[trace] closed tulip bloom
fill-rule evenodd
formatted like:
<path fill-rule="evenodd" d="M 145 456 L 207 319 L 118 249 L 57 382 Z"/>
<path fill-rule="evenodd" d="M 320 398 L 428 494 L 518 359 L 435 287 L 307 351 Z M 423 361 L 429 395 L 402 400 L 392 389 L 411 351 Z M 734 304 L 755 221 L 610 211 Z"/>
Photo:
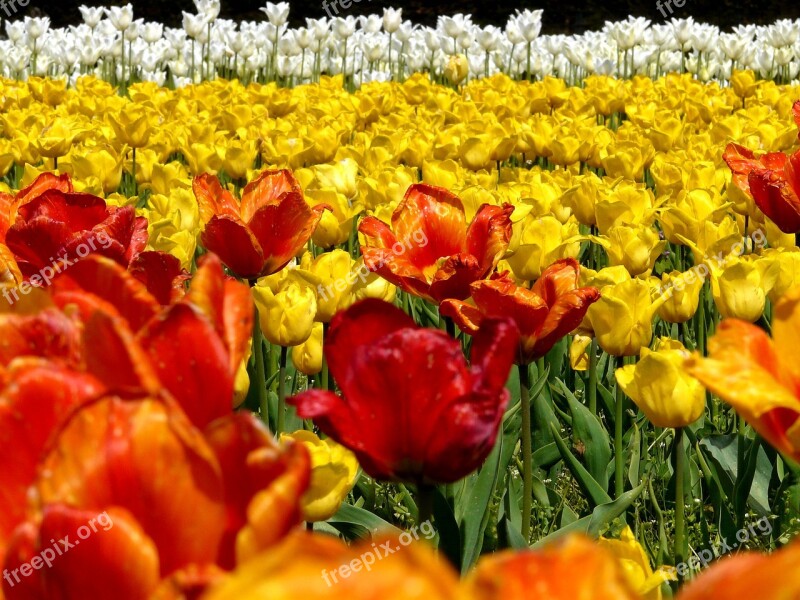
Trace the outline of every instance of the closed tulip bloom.
<path fill-rule="evenodd" d="M 157 110 L 153 107 L 148 107 L 144 105 L 130 103 L 125 105 L 118 113 L 109 114 L 108 120 L 116 135 L 116 140 L 132 148 L 143 148 L 148 144 L 156 123 Z"/>
<path fill-rule="evenodd" d="M 683 364 L 690 354 L 679 342 L 663 337 L 653 351 L 644 346 L 641 350 L 639 362 L 634 365 L 626 365 L 616 370 L 616 380 L 623 390 L 636 404 L 645 415 L 655 426 L 676 428 L 688 426 L 701 416 L 705 407 L 705 391 L 700 383 L 683 369 Z"/>
<path fill-rule="evenodd" d="M 469 63 L 466 57 L 462 54 L 459 54 L 450 56 L 444 70 L 444 74 L 452 85 L 458 85 L 465 80 L 469 72 Z"/>
<path fill-rule="evenodd" d="M 293 347 L 291 353 L 292 363 L 298 371 L 306 375 L 311 376 L 319 374 L 322 370 L 323 354 L 323 338 L 324 328 L 322 322 L 314 322 L 312 329 L 312 333 L 306 341 Z"/>
<path fill-rule="evenodd" d="M 260 279 L 252 289 L 255 303 L 258 309 L 260 325 L 265 338 L 272 344 L 288 347 L 297 345 L 306 341 L 311 334 L 317 310 L 317 296 L 314 283 L 296 270 L 290 270 Z"/>
<path fill-rule="evenodd" d="M 573 219 L 564 224 L 553 216 L 548 215 L 538 218 L 530 216 L 514 225 L 511 246 L 514 252 L 506 259 L 514 275 L 521 280 L 530 281 L 539 279 L 546 267 L 561 259 L 577 257 L 580 251 L 580 242 L 583 238 L 579 235 L 578 225 Z"/>
<path fill-rule="evenodd" d="M 720 267 L 711 262 L 711 289 L 715 304 L 721 315 L 726 318 L 736 318 L 751 322 L 757 321 L 764 312 L 767 296 L 779 275 L 779 265 L 768 258 L 748 257 L 733 257 Z"/>
<path fill-rule="evenodd" d="M 300 188 L 289 170 L 275 171 L 266 170 L 246 186 L 243 192 L 241 202 L 237 202 L 231 193 L 223 188 L 216 177 L 205 174 L 195 178 L 193 188 L 200 210 L 201 220 L 206 224 L 201 239 L 203 246 L 219 255 L 224 264 L 240 277 L 251 279 L 277 272 L 289 263 L 308 242 L 322 215 L 323 207 L 312 208 L 307 205 Z"/>
<path fill-rule="evenodd" d="M 311 390 L 289 399 L 301 417 L 314 419 L 322 431 L 354 452 L 365 471 L 377 479 L 425 484 L 457 481 L 477 468 L 492 450 L 509 393 L 504 387 L 516 351 L 518 336 L 512 323 L 498 320 L 485 323 L 473 342 L 471 368 L 464 359 L 459 343 L 440 330 L 421 329 L 402 311 L 379 300 L 367 299 L 337 315 L 332 322 L 325 344 L 325 353 L 331 373 L 342 390 L 342 397 L 326 390 Z"/>
<path fill-rule="evenodd" d="M 649 275 L 656 261 L 666 245 L 666 241 L 661 239 L 658 233 L 649 227 L 616 226 L 609 229 L 606 236 L 595 237 L 591 239 L 601 245 L 606 251 L 611 266 L 623 265 L 632 277 Z"/>
<path fill-rule="evenodd" d="M 578 288 L 579 264 L 573 259 L 566 259 L 549 266 L 531 290 L 513 284 L 507 273 L 493 279 L 473 283 L 471 287 L 474 305 L 449 299 L 441 305 L 441 314 L 453 318 L 461 329 L 473 335 L 479 331 L 485 320 L 508 317 L 514 321 L 520 333 L 520 345 L 516 362 L 520 364 L 527 364 L 543 356 L 563 337 L 575 329 L 583 319 L 590 305 L 598 300 L 600 295 L 596 288 Z"/>
<path fill-rule="evenodd" d="M 310 431 L 300 430 L 290 434 L 281 434 L 281 441 L 288 438 L 301 443 L 309 453 L 311 464 L 311 473 L 309 487 L 301 499 L 303 519 L 308 522 L 324 521 L 333 516 L 338 510 L 355 483 L 359 468 L 355 455 L 348 449 L 329 438 L 321 439 Z"/>
<path fill-rule="evenodd" d="M 616 356 L 635 356 L 642 347 L 649 345 L 653 333 L 652 322 L 655 312 L 663 302 L 663 298 L 651 300 L 650 286 L 645 281 L 638 279 L 632 279 L 620 283 L 601 288 L 601 298 L 589 308 L 588 317 L 600 347 L 609 354 Z"/>
<path fill-rule="evenodd" d="M 647 554 L 642 546 L 638 541 L 630 527 L 626 526 L 620 534 L 619 539 L 600 538 L 598 542 L 599 546 L 609 551 L 618 560 L 631 587 L 641 595 L 642 600 L 661 600 L 662 596 L 660 589 L 662 582 L 678 580 L 674 567 L 661 567 L 653 571 Z"/>
<path fill-rule="evenodd" d="M 763 252 L 762 256 L 774 262 L 778 265 L 777 277 L 772 288 L 768 293 L 768 297 L 772 302 L 776 302 L 785 294 L 792 289 L 800 284 L 800 251 L 796 249 L 782 249 L 780 250 L 770 249 Z"/>
<path fill-rule="evenodd" d="M 709 358 L 694 355 L 686 364 L 687 371 L 724 401 L 729 404 L 761 435 L 772 445 L 796 461 L 800 460 L 800 371 L 797 355 L 798 347 L 797 341 L 800 328 L 800 288 L 796 288 L 776 303 L 772 325 L 772 339 L 759 327 L 738 319 L 726 319 L 709 342 Z"/>
<path fill-rule="evenodd" d="M 658 290 L 659 295 L 665 296 L 665 300 L 658 310 L 658 316 L 668 323 L 683 323 L 692 318 L 698 309 L 700 294 L 705 280 L 702 272 L 698 269 L 691 269 L 683 273 L 676 271 L 662 274 Z"/>
<path fill-rule="evenodd" d="M 408 190 L 403 200 L 392 216 L 392 227 L 374 217 L 367 217 L 360 222 L 359 230 L 365 239 L 361 249 L 367 267 L 407 292 L 438 303 L 448 298 L 464 299 L 470 296 L 470 283 L 488 277 L 507 250 L 512 232 L 510 216 L 514 208 L 509 204 L 502 206 L 482 205 L 468 227 L 463 204 L 458 197 L 445 189 L 425 184 L 414 184 Z"/>

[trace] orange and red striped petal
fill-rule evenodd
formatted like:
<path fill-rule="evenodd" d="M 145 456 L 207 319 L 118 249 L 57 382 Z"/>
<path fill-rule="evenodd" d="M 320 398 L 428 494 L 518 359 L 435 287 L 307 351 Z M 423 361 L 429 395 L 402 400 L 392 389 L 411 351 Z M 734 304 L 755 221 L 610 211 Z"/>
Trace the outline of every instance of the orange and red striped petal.
<path fill-rule="evenodd" d="M 224 215 L 212 217 L 201 236 L 201 242 L 206 249 L 218 255 L 224 264 L 239 277 L 251 279 L 259 277 L 264 269 L 265 257 L 261 245 L 253 233 L 238 217 Z"/>
<path fill-rule="evenodd" d="M 276 205 L 284 201 L 284 196 L 290 193 L 298 193 L 302 196 L 302 189 L 290 170 L 266 170 L 261 173 L 252 181 L 247 184 L 242 193 L 240 212 L 243 222 L 248 223 L 263 206 Z"/>
<path fill-rule="evenodd" d="M 172 255 L 165 252 L 155 251 L 140 252 L 129 266 L 129 271 L 133 277 L 145 285 L 148 291 L 160 304 L 165 306 L 179 301 L 185 294 L 185 282 L 191 277 L 181 266 L 179 259 Z"/>
<path fill-rule="evenodd" d="M 231 193 L 222 187 L 217 177 L 207 173 L 196 176 L 192 184 L 193 191 L 198 204 L 201 221 L 206 224 L 215 216 L 226 216 L 240 219 L 239 205 Z"/>
<path fill-rule="evenodd" d="M 512 225 L 510 217 L 514 210 L 512 204 L 504 204 L 503 207 L 484 204 L 480 208 L 467 230 L 467 251 L 474 256 L 482 267 L 485 275 L 489 274 L 506 253 L 512 236 Z"/>

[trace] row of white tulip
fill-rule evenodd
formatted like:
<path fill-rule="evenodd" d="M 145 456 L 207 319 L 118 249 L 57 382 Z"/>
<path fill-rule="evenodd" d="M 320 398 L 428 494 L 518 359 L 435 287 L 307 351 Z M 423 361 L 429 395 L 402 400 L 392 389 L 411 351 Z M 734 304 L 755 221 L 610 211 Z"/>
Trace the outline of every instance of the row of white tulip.
<path fill-rule="evenodd" d="M 752 69 L 764 78 L 793 82 L 800 72 L 800 21 L 782 20 L 768 26 L 741 25 L 730 32 L 686 18 L 657 23 L 632 17 L 580 35 L 540 35 L 542 11 L 522 10 L 511 16 L 504 29 L 474 25 L 469 15 L 440 16 L 436 28 L 420 26 L 403 19 L 401 10 L 385 8 L 382 15 L 352 17 L 335 1 L 322 4 L 332 18 L 306 19 L 306 27 L 288 28 L 289 3 L 283 2 L 262 7 L 267 19 L 259 22 L 237 22 L 219 18 L 220 0 L 195 0 L 197 14 L 183 13 L 183 28 L 177 29 L 135 18 L 133 6 L 102 8 L 80 7 L 84 23 L 66 28 L 51 28 L 49 19 L 28 17 L 4 23 L 8 40 L 0 40 L 0 75 L 20 79 L 33 75 L 65 76 L 74 79 L 89 72 L 123 86 L 138 79 L 179 86 L 214 77 L 238 77 L 245 81 L 278 81 L 285 85 L 313 81 L 325 74 L 345 74 L 348 85 L 356 86 L 369 81 L 404 78 L 415 72 L 428 72 L 434 77 L 476 78 L 502 72 L 516 78 L 540 78 L 551 74 L 575 82 L 592 73 L 630 77 L 639 73 L 654 77 L 670 72 L 689 72 L 701 79 L 726 81 L 734 68 Z M 453 57 L 458 55 L 459 68 L 453 69 Z"/>

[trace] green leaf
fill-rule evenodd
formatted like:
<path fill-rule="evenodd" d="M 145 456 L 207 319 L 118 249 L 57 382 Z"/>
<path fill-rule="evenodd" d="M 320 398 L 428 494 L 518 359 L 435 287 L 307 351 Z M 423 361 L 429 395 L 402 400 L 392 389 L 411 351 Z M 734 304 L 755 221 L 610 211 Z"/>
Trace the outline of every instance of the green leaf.
<path fill-rule="evenodd" d="M 505 534 L 510 547 L 516 550 L 528 549 L 528 545 L 519 531 L 510 520 L 506 519 L 504 521 Z"/>
<path fill-rule="evenodd" d="M 607 467 L 611 460 L 611 442 L 607 432 L 598 418 L 583 404 L 577 400 L 561 379 L 557 379 L 556 384 L 561 390 L 568 402 L 572 418 L 573 435 L 585 447 L 584 459 L 587 469 L 596 482 L 606 490 L 608 486 L 608 480 L 606 474 Z"/>
<path fill-rule="evenodd" d="M 640 471 L 641 441 L 641 435 L 639 427 L 635 423 L 633 424 L 634 430 L 631 443 L 632 449 L 630 454 L 631 456 L 629 470 L 629 479 L 631 486 L 635 487 L 641 480 Z"/>
<path fill-rule="evenodd" d="M 369 537 L 378 532 L 383 532 L 388 531 L 396 534 L 400 534 L 401 530 L 372 513 L 366 510 L 347 504 L 342 504 L 338 512 L 326 522 L 351 539 L 360 539 Z"/>
<path fill-rule="evenodd" d="M 452 507 L 443 493 L 441 487 L 436 487 L 434 493 L 433 514 L 439 538 L 439 551 L 443 553 L 456 568 L 460 564 L 461 536 L 460 531 Z"/>
<path fill-rule="evenodd" d="M 559 432 L 555 427 L 551 425 L 551 429 L 554 440 L 561 454 L 570 470 L 578 483 L 588 498 L 587 498 L 592 506 L 596 506 L 610 502 L 611 499 L 604 488 L 599 485 L 598 483 L 581 463 L 570 451 L 567 446 L 561 438 Z"/>
<path fill-rule="evenodd" d="M 498 479 L 500 457 L 503 444 L 502 438 L 498 437 L 498 441 L 479 472 L 475 476 L 468 492 L 466 505 L 463 512 L 463 516 L 460 520 L 462 541 L 461 570 L 463 574 L 476 562 L 481 552 L 484 533 L 488 520 L 488 507 Z"/>

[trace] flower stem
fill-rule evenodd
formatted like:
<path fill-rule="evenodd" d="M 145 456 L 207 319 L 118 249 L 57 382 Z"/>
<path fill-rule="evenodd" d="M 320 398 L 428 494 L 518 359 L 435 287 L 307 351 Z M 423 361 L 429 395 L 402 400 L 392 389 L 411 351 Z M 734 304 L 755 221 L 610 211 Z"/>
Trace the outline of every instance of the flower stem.
<path fill-rule="evenodd" d="M 434 486 L 426 484 L 421 484 L 417 486 L 418 498 L 417 497 L 418 516 L 418 525 L 432 520 L 433 514 Z"/>
<path fill-rule="evenodd" d="M 261 331 L 257 310 L 256 308 L 256 315 L 253 336 L 253 351 L 255 356 L 256 376 L 256 381 L 255 383 L 258 387 L 258 395 L 262 421 L 269 426 L 268 393 L 267 395 L 263 342 L 263 335 Z"/>
<path fill-rule="evenodd" d="M 278 399 L 278 411 L 276 419 L 276 435 L 282 433 L 284 429 L 285 408 L 286 388 L 285 384 L 286 374 L 287 356 L 288 348 L 285 346 L 281 346 L 279 361 Z"/>
<path fill-rule="evenodd" d="M 675 527 L 674 556 L 675 566 L 684 562 L 686 556 L 685 549 L 685 513 L 684 490 L 684 480 L 686 464 L 686 454 L 683 447 L 683 428 L 676 428 L 673 449 L 675 456 Z"/>
<path fill-rule="evenodd" d="M 623 444 L 623 413 L 624 394 L 620 385 L 617 383 L 616 392 L 615 412 L 614 425 L 615 429 L 614 433 L 615 467 L 615 498 L 619 498 L 624 492 L 624 467 Z M 618 364 L 619 368 L 624 367 L 624 357 L 618 357 Z"/>
<path fill-rule="evenodd" d="M 530 383 L 529 368 L 527 364 L 518 366 L 520 390 L 520 399 L 522 416 L 521 437 L 523 468 L 523 501 L 521 535 L 528 542 L 530 537 L 532 498 L 532 454 L 531 407 L 529 393 Z"/>
<path fill-rule="evenodd" d="M 593 338 L 589 347 L 589 372 L 588 399 L 589 409 L 593 414 L 597 414 L 597 341 Z"/>

